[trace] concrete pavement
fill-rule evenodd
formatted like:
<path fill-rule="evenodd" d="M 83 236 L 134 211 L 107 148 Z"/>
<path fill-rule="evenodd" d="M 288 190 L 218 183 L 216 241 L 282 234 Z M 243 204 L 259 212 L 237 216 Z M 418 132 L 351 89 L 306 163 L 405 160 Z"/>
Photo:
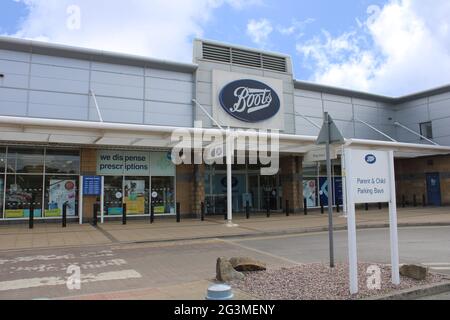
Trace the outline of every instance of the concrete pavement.
<path fill-rule="evenodd" d="M 266 262 L 270 269 L 277 269 L 303 263 L 328 261 L 328 241 L 326 232 L 287 235 L 240 237 L 224 239 L 142 243 L 122 243 L 91 246 L 2 251 L 0 257 L 0 299 L 143 299 L 203 299 L 207 288 L 215 275 L 215 263 L 218 256 L 247 256 Z M 445 267 L 450 275 L 450 227 L 411 227 L 399 229 L 400 263 L 420 262 L 440 268 L 439 272 L 445 272 Z M 389 263 L 388 229 L 367 229 L 357 231 L 359 261 L 382 263 Z M 336 261 L 346 261 L 346 231 L 336 231 Z M 72 266 L 80 267 L 81 285 L 80 290 L 67 288 L 66 282 L 71 275 L 67 269 Z M 256 298 L 241 292 L 235 292 L 238 299 L 252 299 Z"/>
<path fill-rule="evenodd" d="M 65 230 L 59 224 L 51 223 L 36 223 L 34 229 L 29 230 L 27 225 L 0 225 L 0 250 L 15 250 L 35 248 L 53 248 L 73 246 L 84 246 L 117 243 L 150 242 L 231 237 L 236 236 L 249 236 L 278 234 L 301 233 L 327 230 L 328 226 L 327 215 L 315 212 L 306 216 L 298 214 L 287 217 L 282 214 L 273 214 L 269 219 L 263 215 L 252 215 L 248 221 L 242 214 L 235 215 L 234 222 L 239 226 L 230 228 L 226 226 L 222 216 L 218 217 L 209 217 L 203 222 L 197 219 L 182 219 L 181 223 L 176 223 L 174 219 L 156 219 L 154 224 L 150 224 L 148 220 L 138 220 L 128 219 L 127 225 L 122 225 L 121 222 L 108 221 L 95 227 L 88 224 L 80 225 L 71 222 Z M 450 225 L 450 208 L 399 208 L 398 213 L 398 221 L 400 226 L 428 225 Z M 388 209 L 379 210 L 373 209 L 369 211 L 357 211 L 357 224 L 359 228 L 378 227 L 388 226 Z M 345 229 L 347 220 L 335 213 L 334 224 L 335 229 Z"/>

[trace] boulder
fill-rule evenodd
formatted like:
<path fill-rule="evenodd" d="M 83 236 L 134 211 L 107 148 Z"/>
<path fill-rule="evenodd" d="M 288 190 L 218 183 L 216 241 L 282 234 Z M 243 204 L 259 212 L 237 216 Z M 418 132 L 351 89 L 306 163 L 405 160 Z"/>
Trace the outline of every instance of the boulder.
<path fill-rule="evenodd" d="M 428 268 L 420 265 L 404 265 L 400 267 L 400 274 L 403 276 L 418 280 L 425 280 L 428 274 Z"/>
<path fill-rule="evenodd" d="M 266 264 L 260 261 L 247 257 L 234 257 L 230 259 L 231 266 L 232 265 L 235 270 L 243 272 L 248 271 L 264 271 L 268 268 L 266 268 Z"/>
<path fill-rule="evenodd" d="M 223 257 L 219 257 L 217 260 L 216 267 L 216 279 L 221 282 L 225 282 L 226 283 L 235 280 L 239 280 L 244 278 L 244 275 L 234 269 L 229 260 Z"/>

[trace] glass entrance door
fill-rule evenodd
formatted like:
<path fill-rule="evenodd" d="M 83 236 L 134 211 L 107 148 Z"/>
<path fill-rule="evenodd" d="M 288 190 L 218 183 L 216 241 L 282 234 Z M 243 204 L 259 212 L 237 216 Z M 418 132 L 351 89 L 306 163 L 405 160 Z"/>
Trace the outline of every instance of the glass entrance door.
<path fill-rule="evenodd" d="M 151 200 L 154 207 L 154 214 L 175 214 L 175 202 L 174 181 L 174 177 L 152 177 L 151 182 Z"/>
<path fill-rule="evenodd" d="M 123 200 L 127 207 L 127 215 L 141 215 L 149 213 L 149 177 L 125 177 L 123 187 Z"/>
<path fill-rule="evenodd" d="M 277 181 L 277 176 L 261 176 L 260 179 L 261 195 L 262 193 L 261 202 L 261 208 L 266 210 L 269 205 L 270 210 L 278 210 L 278 193 L 279 193 Z"/>
<path fill-rule="evenodd" d="M 105 214 L 109 216 L 122 215 L 123 183 L 123 176 L 104 176 L 104 210 Z"/>

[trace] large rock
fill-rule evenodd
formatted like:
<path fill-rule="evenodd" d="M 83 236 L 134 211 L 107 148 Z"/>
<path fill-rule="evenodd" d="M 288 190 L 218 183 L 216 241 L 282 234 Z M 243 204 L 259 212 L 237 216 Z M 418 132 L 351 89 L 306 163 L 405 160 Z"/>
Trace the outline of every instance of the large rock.
<path fill-rule="evenodd" d="M 217 260 L 216 267 L 216 279 L 221 282 L 229 282 L 235 280 L 239 280 L 244 278 L 244 275 L 234 269 L 229 260 L 223 257 L 219 257 Z"/>
<path fill-rule="evenodd" d="M 260 261 L 247 257 L 234 257 L 230 259 L 230 262 L 234 269 L 238 271 L 264 271 L 268 268 L 266 268 L 266 264 Z"/>
<path fill-rule="evenodd" d="M 428 274 L 428 268 L 420 265 L 402 265 L 400 269 L 400 274 L 403 276 L 418 280 L 425 280 Z"/>

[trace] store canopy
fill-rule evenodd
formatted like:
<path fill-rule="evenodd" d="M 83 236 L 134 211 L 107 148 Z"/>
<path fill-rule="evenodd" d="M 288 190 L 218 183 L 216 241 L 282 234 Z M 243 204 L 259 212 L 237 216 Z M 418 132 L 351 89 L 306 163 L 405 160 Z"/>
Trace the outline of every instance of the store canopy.
<path fill-rule="evenodd" d="M 159 148 L 166 149 L 174 146 L 171 137 L 174 130 L 180 130 L 192 134 L 217 133 L 219 129 L 192 128 L 131 124 L 83 121 L 4 116 L 0 116 L 0 141 L 4 143 L 47 144 L 52 144 L 86 146 L 134 148 Z M 360 148 L 383 150 L 394 150 L 397 157 L 405 157 L 409 158 L 421 156 L 444 154 L 450 154 L 450 147 L 425 144 L 416 144 L 386 141 L 357 139 L 345 139 L 345 145 Z M 279 134 L 280 153 L 303 154 L 311 150 L 317 149 L 316 136 L 310 136 Z M 259 135 L 256 131 L 234 130 L 235 134 L 255 137 Z"/>

